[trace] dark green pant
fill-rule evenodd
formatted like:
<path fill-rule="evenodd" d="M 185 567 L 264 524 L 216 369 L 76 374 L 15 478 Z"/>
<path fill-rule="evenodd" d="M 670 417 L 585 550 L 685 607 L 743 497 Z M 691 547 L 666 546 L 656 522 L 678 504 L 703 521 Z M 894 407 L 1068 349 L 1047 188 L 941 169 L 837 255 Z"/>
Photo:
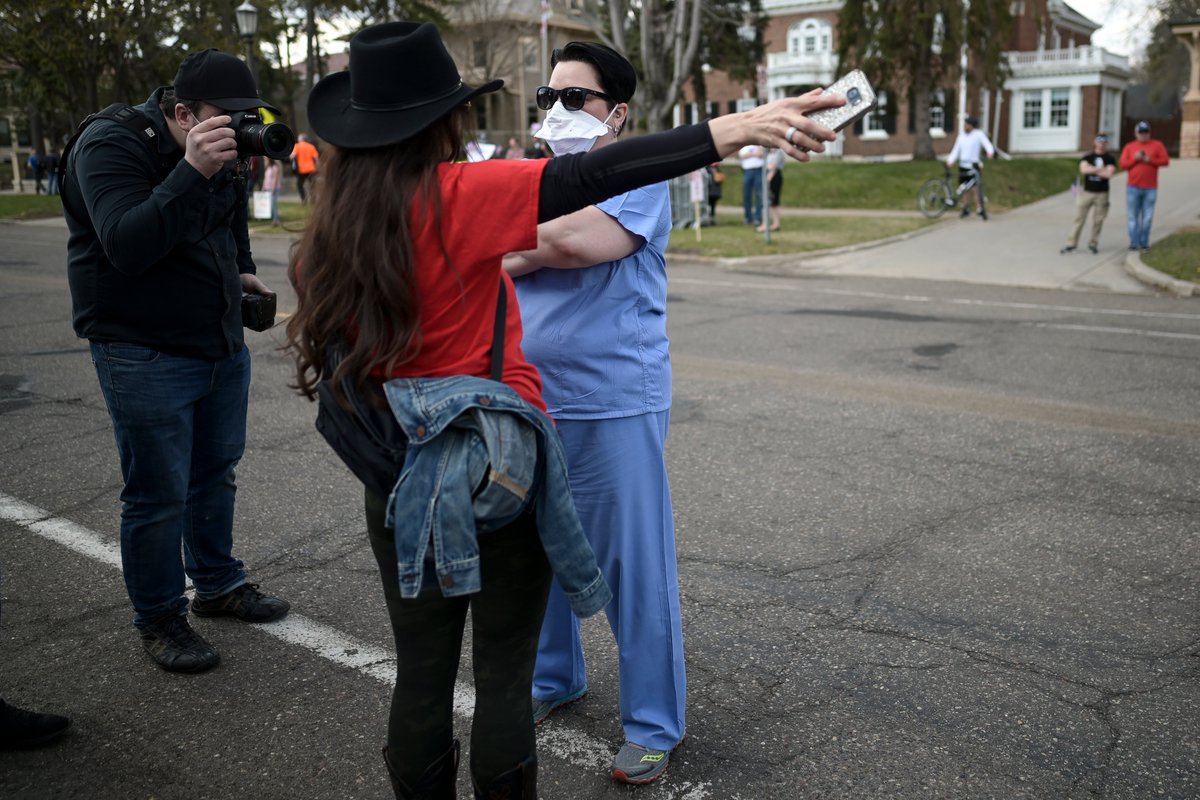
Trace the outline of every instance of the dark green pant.
<path fill-rule="evenodd" d="M 366 517 L 371 546 L 379 566 L 396 645 L 397 674 L 388 727 L 389 756 L 400 780 L 414 786 L 427 767 L 450 748 L 453 738 L 453 699 L 467 611 L 471 612 L 474 678 L 476 701 L 470 741 L 471 771 L 476 785 L 484 786 L 536 753 L 531 705 L 533 664 L 552 575 L 531 514 L 505 528 L 479 538 L 482 578 L 481 592 L 466 596 L 444 598 L 438 589 L 424 590 L 414 599 L 400 598 L 393 531 L 385 527 L 385 501 L 366 492 Z"/>

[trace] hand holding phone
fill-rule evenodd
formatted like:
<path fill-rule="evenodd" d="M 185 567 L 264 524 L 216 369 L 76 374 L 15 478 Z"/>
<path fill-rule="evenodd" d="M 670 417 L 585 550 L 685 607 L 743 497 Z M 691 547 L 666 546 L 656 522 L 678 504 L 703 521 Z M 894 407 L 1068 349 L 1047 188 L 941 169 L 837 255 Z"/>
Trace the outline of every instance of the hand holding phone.
<path fill-rule="evenodd" d="M 806 115 L 811 119 L 837 132 L 852 124 L 878 106 L 878 99 L 876 93 L 863 72 L 857 69 L 846 74 L 821 92 L 821 96 L 836 93 L 846 96 L 846 104 L 840 107 L 823 109 Z"/>

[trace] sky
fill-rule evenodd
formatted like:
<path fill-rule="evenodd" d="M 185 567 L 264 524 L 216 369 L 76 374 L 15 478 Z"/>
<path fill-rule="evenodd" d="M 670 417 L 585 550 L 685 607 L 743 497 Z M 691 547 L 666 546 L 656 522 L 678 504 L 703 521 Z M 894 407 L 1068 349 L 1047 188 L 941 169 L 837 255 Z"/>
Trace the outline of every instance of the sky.
<path fill-rule="evenodd" d="M 1151 0 L 1064 0 L 1073 8 L 1103 26 L 1092 37 L 1093 43 L 1113 53 L 1128 56 L 1135 62 L 1139 60 L 1149 39 L 1151 27 L 1146 18 L 1154 4 Z"/>

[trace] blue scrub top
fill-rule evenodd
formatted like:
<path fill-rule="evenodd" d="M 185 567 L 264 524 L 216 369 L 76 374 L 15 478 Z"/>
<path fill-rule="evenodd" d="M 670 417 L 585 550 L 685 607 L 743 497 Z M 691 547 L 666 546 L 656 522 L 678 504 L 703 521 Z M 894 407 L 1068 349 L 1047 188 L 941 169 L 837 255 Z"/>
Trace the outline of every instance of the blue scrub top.
<path fill-rule="evenodd" d="M 623 259 L 577 269 L 543 268 L 515 280 L 524 330 L 522 346 L 528 360 L 540 370 L 544 396 L 550 416 L 563 419 L 601 419 L 664 411 L 671 405 L 671 373 L 666 326 L 667 283 L 665 253 L 671 229 L 671 211 L 667 183 L 658 183 L 612 198 L 596 205 L 629 231 L 645 240 L 641 248 Z"/>

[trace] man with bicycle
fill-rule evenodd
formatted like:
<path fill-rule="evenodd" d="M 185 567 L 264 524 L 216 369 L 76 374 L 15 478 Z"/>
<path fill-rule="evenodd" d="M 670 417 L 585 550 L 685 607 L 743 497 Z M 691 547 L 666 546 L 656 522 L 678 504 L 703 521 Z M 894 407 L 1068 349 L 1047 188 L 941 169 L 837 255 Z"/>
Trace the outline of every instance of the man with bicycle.
<path fill-rule="evenodd" d="M 965 218 L 971 215 L 969 197 L 972 192 L 976 193 L 978 215 L 986 221 L 988 217 L 984 203 L 985 197 L 982 180 L 982 158 L 985 151 L 989 157 L 994 157 L 995 149 L 984 132 L 978 129 L 978 120 L 973 116 L 965 116 L 963 132 L 959 135 L 946 161 L 947 167 L 952 167 L 957 162 L 959 166 L 959 183 L 964 184 L 975 178 L 975 184 L 964 192 L 962 198 L 963 207 L 960 217 Z"/>

